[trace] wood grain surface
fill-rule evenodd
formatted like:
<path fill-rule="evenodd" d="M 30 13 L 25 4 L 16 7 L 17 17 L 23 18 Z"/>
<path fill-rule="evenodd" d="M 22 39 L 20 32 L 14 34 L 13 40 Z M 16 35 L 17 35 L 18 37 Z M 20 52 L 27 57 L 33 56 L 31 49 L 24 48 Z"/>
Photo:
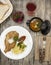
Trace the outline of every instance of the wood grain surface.
<path fill-rule="evenodd" d="M 0 52 L 0 65 L 49 65 L 50 64 L 51 65 L 51 62 L 43 62 L 42 64 L 38 62 L 40 61 L 35 61 L 35 53 L 34 52 L 35 48 L 34 50 L 35 41 L 36 37 L 35 39 L 36 35 L 40 35 L 41 37 L 41 33 L 39 32 L 40 33 L 35 33 L 30 30 L 26 24 L 27 20 L 29 20 L 33 17 L 39 17 L 43 19 L 43 20 L 48 19 L 51 23 L 51 0 L 11 0 L 11 2 L 13 6 L 14 9 L 13 12 L 16 10 L 20 10 L 23 11 L 24 15 L 25 15 L 24 22 L 22 24 L 18 24 L 13 21 L 11 15 L 8 19 L 7 17 L 7 21 L 6 19 L 1 25 L 0 23 L 0 34 L 7 28 L 10 26 L 17 25 L 15 26 L 19 25 L 25 27 L 30 33 L 33 39 L 33 47 L 31 52 L 28 56 L 21 60 L 16 60 L 18 61 L 9 59 L 2 54 L 2 52 Z M 31 1 L 35 3 L 37 7 L 35 12 L 34 16 L 31 17 L 27 15 L 26 10 L 26 3 L 31 2 Z M 51 36 L 51 32 L 47 35 L 50 36 Z M 13 14 L 13 13 L 12 12 L 12 14 Z"/>
<path fill-rule="evenodd" d="M 46 37 L 46 46 L 45 46 L 45 58 L 44 58 L 44 61 L 51 61 L 51 37 L 50 36 L 49 37 L 48 36 Z M 35 44 L 35 60 L 39 60 L 39 48 L 40 48 L 40 46 L 43 48 L 43 36 L 36 36 L 36 39 L 35 42 L 37 43 Z M 39 44 L 41 45 L 39 46 Z M 37 42 L 38 41 L 38 42 Z M 41 44 L 40 43 L 41 43 Z"/>

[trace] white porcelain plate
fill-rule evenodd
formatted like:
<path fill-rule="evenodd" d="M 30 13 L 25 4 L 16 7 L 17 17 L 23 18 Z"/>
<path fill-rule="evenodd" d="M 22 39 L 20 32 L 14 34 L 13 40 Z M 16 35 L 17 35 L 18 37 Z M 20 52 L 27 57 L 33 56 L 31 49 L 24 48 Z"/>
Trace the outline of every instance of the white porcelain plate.
<path fill-rule="evenodd" d="M 8 4 L 10 8 L 9 9 L 7 13 L 5 15 L 1 21 L 0 19 L 0 24 L 3 22 L 9 17 L 13 10 L 13 7 L 10 1 L 11 0 L 2 0 L 2 2 Z"/>
<path fill-rule="evenodd" d="M 1 47 L 1 52 L 7 57 L 11 59 L 15 59 L 16 60 L 21 59 L 27 56 L 30 52 L 32 48 L 33 44 L 32 38 L 29 32 L 24 28 L 20 26 L 12 26 L 3 31 L 0 37 L 1 38 L 0 45 L 1 43 L 0 47 L 1 45 L 0 49 Z M 16 54 L 16 55 L 11 52 L 13 51 L 10 51 L 6 53 L 4 52 L 5 46 L 4 41 L 7 33 L 11 31 L 17 31 L 19 34 L 19 36 L 24 36 L 22 35 L 26 36 L 26 38 L 24 42 L 27 46 L 23 52 L 19 54 Z"/>

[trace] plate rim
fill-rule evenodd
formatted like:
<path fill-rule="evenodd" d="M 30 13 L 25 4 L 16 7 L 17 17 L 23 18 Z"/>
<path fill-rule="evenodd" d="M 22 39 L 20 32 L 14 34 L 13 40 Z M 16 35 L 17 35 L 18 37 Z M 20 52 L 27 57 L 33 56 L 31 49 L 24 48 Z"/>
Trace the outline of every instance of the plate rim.
<path fill-rule="evenodd" d="M 7 28 L 0 34 L 2 35 L 4 31 L 8 29 L 8 28 L 15 27 L 20 27 L 24 29 L 29 33 L 31 37 L 32 43 L 31 49 L 28 54 L 21 58 L 18 58 L 14 59 L 16 58 L 11 58 L 5 55 L 1 49 L 0 49 L 4 56 L 10 59 L 17 60 L 22 59 L 28 56 L 30 53 L 33 47 L 33 40 L 31 35 L 29 31 L 25 28 L 21 26 L 11 26 Z M 1 36 L 0 35 L 0 37 L 1 37 Z M 0 48 L 1 48 L 1 47 L 0 46 Z"/>

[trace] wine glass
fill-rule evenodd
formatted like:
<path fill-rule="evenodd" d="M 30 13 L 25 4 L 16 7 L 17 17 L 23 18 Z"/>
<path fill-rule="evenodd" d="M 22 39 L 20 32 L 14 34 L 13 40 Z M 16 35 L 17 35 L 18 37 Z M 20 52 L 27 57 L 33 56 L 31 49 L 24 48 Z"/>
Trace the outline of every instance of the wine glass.
<path fill-rule="evenodd" d="M 32 16 L 34 13 L 36 9 L 36 4 L 32 2 L 28 2 L 26 5 L 27 12 L 29 16 Z"/>

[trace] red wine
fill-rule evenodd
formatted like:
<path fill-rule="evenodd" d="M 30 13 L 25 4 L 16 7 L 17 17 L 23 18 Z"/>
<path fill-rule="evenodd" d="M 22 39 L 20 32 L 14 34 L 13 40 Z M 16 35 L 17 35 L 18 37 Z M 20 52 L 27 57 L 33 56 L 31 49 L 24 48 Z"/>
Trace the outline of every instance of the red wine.
<path fill-rule="evenodd" d="M 34 12 L 36 9 L 36 5 L 34 3 L 30 2 L 29 3 L 28 2 L 26 6 L 28 15 L 31 16 L 36 13 Z"/>
<path fill-rule="evenodd" d="M 30 3 L 27 4 L 26 7 L 28 10 L 29 11 L 34 11 L 36 9 L 36 5 L 35 4 L 30 2 Z"/>

